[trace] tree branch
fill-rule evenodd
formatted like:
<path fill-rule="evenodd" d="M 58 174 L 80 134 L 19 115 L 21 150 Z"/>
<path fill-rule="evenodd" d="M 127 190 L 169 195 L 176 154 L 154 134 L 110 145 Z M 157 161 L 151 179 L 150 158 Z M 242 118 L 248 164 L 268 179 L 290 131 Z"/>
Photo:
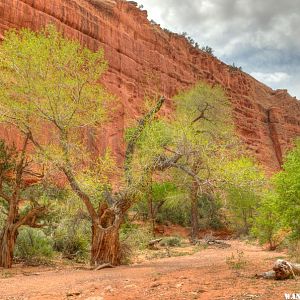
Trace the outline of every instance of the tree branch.
<path fill-rule="evenodd" d="M 205 107 L 201 109 L 200 108 L 199 106 L 200 115 L 192 121 L 192 125 L 193 124 L 200 120 L 200 119 L 204 119 L 205 120 L 210 121 L 205 115 L 206 112 L 211 108 L 210 104 L 206 102 L 205 105 Z"/>
<path fill-rule="evenodd" d="M 125 174 L 127 185 L 130 185 L 132 182 L 131 165 L 133 157 L 133 156 L 137 142 L 144 129 L 147 124 L 156 113 L 160 110 L 162 106 L 165 101 L 165 99 L 162 95 L 158 101 L 154 107 L 154 108 L 149 111 L 143 118 L 139 120 L 138 125 L 128 143 L 125 155 L 125 162 L 124 164 Z"/>
<path fill-rule="evenodd" d="M 69 167 L 61 167 L 60 169 L 63 171 L 67 178 L 69 182 L 72 189 L 84 203 L 93 221 L 95 221 L 98 219 L 97 216 L 96 210 L 94 208 L 90 200 L 90 197 L 83 191 L 81 189 L 73 173 Z"/>
<path fill-rule="evenodd" d="M 23 225 L 27 225 L 31 227 L 41 226 L 38 224 L 36 224 L 36 218 L 40 216 L 46 212 L 47 208 L 44 206 L 36 206 L 38 207 L 33 207 L 26 215 L 19 219 L 20 220 L 16 223 L 16 227 L 18 228 Z"/>

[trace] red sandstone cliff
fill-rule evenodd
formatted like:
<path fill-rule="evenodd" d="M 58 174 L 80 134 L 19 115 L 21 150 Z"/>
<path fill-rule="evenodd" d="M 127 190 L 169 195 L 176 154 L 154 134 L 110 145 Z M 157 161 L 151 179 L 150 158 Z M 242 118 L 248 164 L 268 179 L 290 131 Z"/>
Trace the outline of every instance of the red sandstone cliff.
<path fill-rule="evenodd" d="M 6 29 L 13 27 L 19 28 L 26 27 L 36 30 L 51 22 L 57 24 L 58 28 L 67 36 L 75 38 L 92 49 L 104 47 L 110 67 L 103 80 L 106 87 L 120 97 L 122 103 L 118 109 L 119 114 L 114 123 L 107 129 L 98 133 L 96 140 L 88 134 L 89 145 L 97 151 L 101 150 L 104 144 L 111 146 L 120 158 L 123 154 L 122 138 L 124 126 L 129 119 L 140 114 L 143 99 L 148 90 L 154 88 L 160 91 L 168 97 L 172 96 L 181 89 L 190 86 L 198 80 L 204 80 L 210 83 L 222 85 L 231 99 L 235 115 L 237 131 L 261 163 L 270 171 L 278 169 L 282 159 L 282 155 L 291 144 L 294 138 L 300 135 L 300 103 L 289 95 L 285 90 L 274 91 L 243 72 L 233 71 L 225 64 L 211 56 L 190 46 L 184 38 L 164 31 L 156 25 L 151 25 L 147 18 L 147 13 L 138 9 L 134 4 L 119 0 L 0 0 L 0 39 Z M 11 132 L 7 131 L 3 133 L 7 138 L 11 138 Z"/>

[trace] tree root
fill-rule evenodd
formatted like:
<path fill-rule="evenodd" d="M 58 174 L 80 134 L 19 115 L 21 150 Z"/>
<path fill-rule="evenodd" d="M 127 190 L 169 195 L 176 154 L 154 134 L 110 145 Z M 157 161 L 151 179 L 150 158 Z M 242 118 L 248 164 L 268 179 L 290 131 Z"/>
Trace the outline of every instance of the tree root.
<path fill-rule="evenodd" d="M 100 265 L 94 268 L 95 271 L 100 270 L 106 268 L 112 268 L 116 267 L 114 266 L 113 265 L 109 263 L 105 263 L 105 264 Z"/>

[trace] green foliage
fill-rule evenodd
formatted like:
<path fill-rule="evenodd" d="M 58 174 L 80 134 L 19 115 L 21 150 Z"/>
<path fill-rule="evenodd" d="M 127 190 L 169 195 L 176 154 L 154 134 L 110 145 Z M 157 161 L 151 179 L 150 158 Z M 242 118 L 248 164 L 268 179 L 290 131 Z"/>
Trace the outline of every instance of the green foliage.
<path fill-rule="evenodd" d="M 192 89 L 186 92 L 179 94 L 176 98 L 176 119 L 173 123 L 174 129 L 174 143 L 180 151 L 184 154 L 183 161 L 196 170 L 196 173 L 202 178 L 211 177 L 213 169 L 217 168 L 222 157 L 225 153 L 228 146 L 232 144 L 234 140 L 233 126 L 233 122 L 231 118 L 231 109 L 222 89 L 218 87 L 213 88 L 206 84 L 199 83 Z"/>
<path fill-rule="evenodd" d="M 278 209 L 282 215 L 282 219 L 285 225 L 290 227 L 293 231 L 294 235 L 300 238 L 300 141 L 297 141 L 294 149 L 289 152 L 286 157 L 284 163 L 283 167 L 283 171 L 276 175 L 274 179 L 275 188 L 279 198 L 278 202 Z"/>
<path fill-rule="evenodd" d="M 148 246 L 149 241 L 153 239 L 153 235 L 150 227 L 143 225 L 143 226 L 136 224 L 126 223 L 122 225 L 120 233 L 120 238 L 121 242 L 126 243 L 133 251 L 146 249 Z"/>
<path fill-rule="evenodd" d="M 170 205 L 173 196 L 178 194 L 177 187 L 171 182 L 165 181 L 167 182 L 153 182 L 149 187 L 144 190 L 146 191 L 142 193 L 140 201 L 133 207 L 133 210 L 138 211 L 141 216 L 148 216 L 150 212 L 148 211 L 149 207 L 149 200 L 152 200 L 152 205 L 156 215 L 157 221 L 162 222 L 161 216 L 160 214 L 164 207 Z"/>
<path fill-rule="evenodd" d="M 270 191 L 263 196 L 259 206 L 256 212 L 256 216 L 254 219 L 254 225 L 252 229 L 252 233 L 258 238 L 261 244 L 268 243 L 271 250 L 273 250 L 277 247 L 279 242 L 278 237 L 278 232 L 282 227 L 281 220 L 281 216 L 278 210 L 278 200 L 279 202 L 278 195 L 275 193 Z"/>
<path fill-rule="evenodd" d="M 181 245 L 181 238 L 176 236 L 170 236 L 172 237 L 167 237 L 163 238 L 163 239 L 160 243 L 161 246 L 172 247 L 180 247 Z"/>
<path fill-rule="evenodd" d="M 150 122 L 149 121 L 138 140 L 137 145 L 138 152 L 137 150 L 135 156 L 135 163 L 134 167 L 136 171 L 136 176 L 141 176 L 137 169 L 141 168 L 144 169 L 144 167 L 152 162 L 154 158 L 161 154 L 163 147 L 167 146 L 171 141 L 171 132 L 170 126 L 166 121 L 162 120 L 154 120 Z M 125 140 L 128 141 L 135 132 L 135 127 L 126 129 Z"/>
<path fill-rule="evenodd" d="M 117 177 L 120 173 L 118 167 L 117 167 L 115 158 L 109 149 L 107 149 L 103 155 L 96 158 L 91 158 L 88 165 L 84 167 L 79 171 L 77 171 L 77 179 L 80 184 L 81 188 L 89 195 L 91 202 L 95 209 L 104 201 L 103 196 L 103 191 L 107 190 L 111 190 L 111 179 Z"/>
<path fill-rule="evenodd" d="M 231 63 L 233 64 L 229 66 L 229 70 L 232 72 L 241 72 L 242 71 L 242 67 L 240 65 L 239 67 L 234 64 L 236 63 Z"/>
<path fill-rule="evenodd" d="M 60 223 L 55 230 L 53 234 L 53 240 L 54 244 L 53 246 L 55 250 L 62 253 L 63 257 L 70 259 L 74 259 L 78 261 L 87 260 L 89 253 L 91 230 L 90 222 L 81 219 L 75 216 L 72 218 L 67 218 L 64 215 L 64 219 Z"/>
<path fill-rule="evenodd" d="M 16 164 L 16 160 L 17 154 L 15 147 L 8 147 L 4 140 L 1 139 L 0 142 L 0 176 L 3 177 L 9 172 L 14 170 Z"/>
<path fill-rule="evenodd" d="M 176 224 L 184 226 L 190 226 L 190 204 L 188 194 L 184 191 L 177 189 L 177 190 L 169 194 L 168 195 L 165 202 L 161 207 L 157 214 L 156 220 L 158 223 L 165 224 L 169 223 Z"/>
<path fill-rule="evenodd" d="M 239 250 L 237 250 L 235 255 L 233 252 L 231 255 L 232 256 L 226 257 L 226 264 L 232 269 L 237 270 L 245 268 L 245 267 L 247 264 L 248 263 L 246 259 L 243 251 Z"/>
<path fill-rule="evenodd" d="M 78 163 L 86 154 L 81 143 L 82 135 L 80 128 L 98 126 L 104 120 L 105 112 L 104 106 L 110 98 L 98 82 L 100 77 L 107 67 L 102 49 L 95 52 L 83 47 L 77 42 L 65 39 L 56 30 L 54 26 L 50 26 L 38 33 L 25 29 L 18 32 L 12 30 L 7 32 L 3 42 L 0 46 L 0 117 L 1 121 L 13 124 L 24 133 L 29 135 L 35 141 L 35 145 L 40 144 L 39 149 L 43 157 L 58 165 L 63 163 L 65 159 L 66 143 L 69 151 L 75 155 L 71 157 Z M 46 125 L 50 136 L 49 140 L 39 139 Z"/>
<path fill-rule="evenodd" d="M 24 260 L 29 263 L 35 263 L 45 262 L 52 258 L 54 254 L 51 241 L 45 234 L 42 230 L 25 227 L 25 228 L 21 229 L 17 238 L 15 250 L 15 257 L 19 259 Z"/>
<path fill-rule="evenodd" d="M 8 147 L 6 143 L 1 138 L 0 143 L 0 176 L 2 183 L 2 188 L 7 190 L 10 187 L 6 184 L 10 182 L 10 173 L 14 172 L 16 167 L 16 163 L 17 153 L 14 147 Z M 6 219 L 8 208 L 8 202 L 3 200 L 0 196 L 0 228 L 3 228 Z"/>
<path fill-rule="evenodd" d="M 57 251 L 61 253 L 64 258 L 73 259 L 80 262 L 88 259 L 91 239 L 91 221 L 84 205 L 72 192 L 64 189 L 64 198 L 57 201 L 55 207 L 53 207 L 53 212 L 51 216 L 51 222 L 48 229 L 48 234 L 52 236 L 53 244 L 53 248 Z"/>
<path fill-rule="evenodd" d="M 199 228 L 202 229 L 219 229 L 223 227 L 224 227 L 224 217 L 221 212 L 222 204 L 221 199 L 216 195 L 202 194 L 198 199 L 199 222 Z"/>
<path fill-rule="evenodd" d="M 234 134 L 233 123 L 231 116 L 231 108 L 229 103 L 220 87 L 212 87 L 204 83 L 198 83 L 190 90 L 181 93 L 175 97 L 176 111 L 172 119 L 161 121 L 154 120 L 145 130 L 141 136 L 135 156 L 135 163 L 143 167 L 150 164 L 158 158 L 171 156 L 175 154 L 181 154 L 177 164 L 184 167 L 168 171 L 165 176 L 171 176 L 174 183 L 179 190 L 169 195 L 157 215 L 157 221 L 162 222 L 169 221 L 179 224 L 190 225 L 190 199 L 192 191 L 197 194 L 197 198 L 201 199 L 201 194 L 210 194 L 212 189 L 216 187 L 219 183 L 224 181 L 221 169 L 222 165 L 237 156 L 238 146 L 237 140 Z M 216 226 L 220 225 L 217 218 L 212 217 L 220 206 L 215 202 L 210 202 L 205 199 L 198 205 L 205 223 L 212 223 Z M 195 176 L 203 183 L 201 189 L 194 184 Z M 143 201 L 144 212 L 148 201 Z M 183 170 L 190 170 L 189 174 Z M 164 198 L 161 194 L 160 201 Z M 140 173 L 135 174 L 139 177 Z"/>
<path fill-rule="evenodd" d="M 204 46 L 200 49 L 203 51 L 209 54 L 209 55 L 213 55 L 214 51 L 210 46 Z"/>
<path fill-rule="evenodd" d="M 248 157 L 242 157 L 227 163 L 222 166 L 222 170 L 225 181 L 225 185 L 223 187 L 225 190 L 225 198 L 227 202 L 227 206 L 231 214 L 230 218 L 233 226 L 236 231 L 241 234 L 248 234 L 252 226 L 254 217 L 260 202 L 261 197 L 266 183 L 263 173 L 258 168 Z"/>

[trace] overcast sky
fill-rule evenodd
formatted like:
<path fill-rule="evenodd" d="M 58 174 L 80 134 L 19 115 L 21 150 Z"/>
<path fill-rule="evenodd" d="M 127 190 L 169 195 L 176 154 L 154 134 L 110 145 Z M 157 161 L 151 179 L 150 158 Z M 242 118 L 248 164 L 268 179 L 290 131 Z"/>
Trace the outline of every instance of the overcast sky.
<path fill-rule="evenodd" d="M 153 19 L 163 27 L 179 33 L 186 32 L 201 46 L 210 45 L 214 50 L 214 54 L 226 63 L 241 66 L 246 72 L 275 89 L 282 88 L 288 89 L 290 94 L 300 99 L 300 0 L 172 0 L 137 0 L 148 12 L 149 19 Z"/>

